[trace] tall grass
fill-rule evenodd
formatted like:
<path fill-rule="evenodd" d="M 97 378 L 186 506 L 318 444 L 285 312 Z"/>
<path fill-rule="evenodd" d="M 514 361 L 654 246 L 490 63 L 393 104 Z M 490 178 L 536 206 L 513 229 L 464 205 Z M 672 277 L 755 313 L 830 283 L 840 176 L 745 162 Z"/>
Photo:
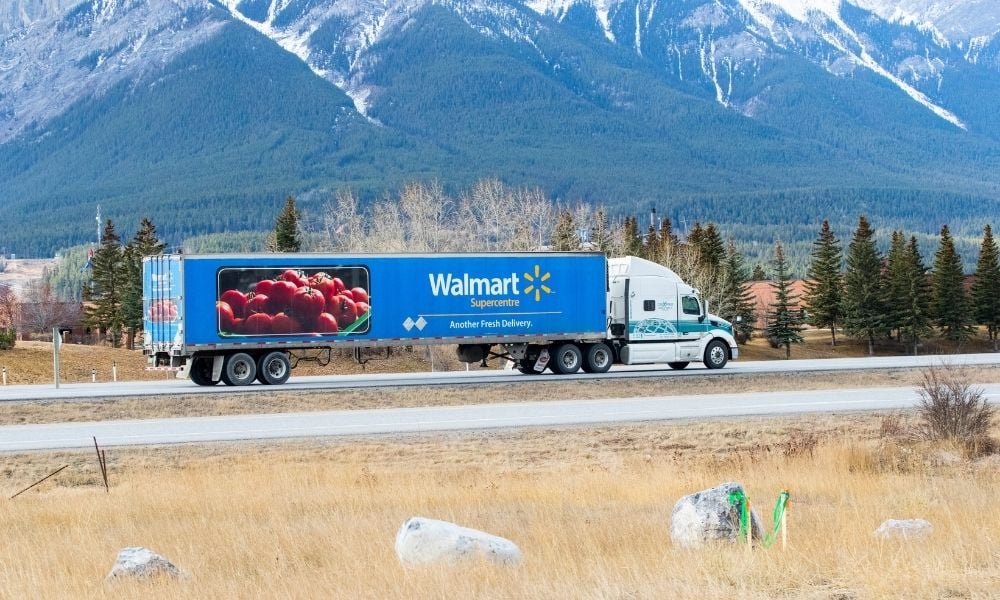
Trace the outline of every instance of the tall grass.
<path fill-rule="evenodd" d="M 74 474 L 0 505 L 0 598 L 878 598 L 991 597 L 1000 576 L 1000 475 L 996 466 L 965 462 L 943 466 L 916 460 L 906 469 L 873 460 L 881 451 L 878 417 L 852 418 L 830 426 L 815 444 L 804 420 L 788 423 L 769 421 L 645 426 L 419 438 L 313 447 L 306 445 L 260 446 L 242 454 L 221 447 L 110 452 L 113 488 L 106 494 L 87 455 L 43 455 L 30 458 L 4 457 L 1 491 L 9 497 L 32 471 L 43 472 L 49 463 L 70 462 Z M 693 551 L 674 548 L 669 541 L 670 510 L 679 496 L 729 480 L 742 481 L 765 522 L 779 490 L 790 488 L 789 549 L 753 550 L 724 545 Z M 394 534 L 405 519 L 414 515 L 445 519 L 508 537 L 520 545 L 526 557 L 520 568 L 499 568 L 481 564 L 409 569 L 400 566 L 393 551 Z M 106 584 L 103 580 L 120 547 L 144 544 L 172 560 L 190 576 L 185 580 Z M 926 517 L 936 528 L 930 538 L 914 541 L 876 541 L 871 533 L 885 518 Z"/>

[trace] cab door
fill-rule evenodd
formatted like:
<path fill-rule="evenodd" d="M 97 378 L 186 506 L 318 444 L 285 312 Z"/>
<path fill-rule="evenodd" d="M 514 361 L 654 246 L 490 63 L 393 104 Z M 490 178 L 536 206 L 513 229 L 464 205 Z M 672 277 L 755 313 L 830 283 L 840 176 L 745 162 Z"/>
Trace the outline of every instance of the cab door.
<path fill-rule="evenodd" d="M 677 328 L 679 332 L 680 342 L 678 350 L 678 357 L 682 360 L 688 360 L 692 361 L 699 360 L 700 348 L 700 338 L 705 330 L 702 304 L 700 299 L 695 293 L 688 291 L 680 291 L 678 299 L 678 315 Z"/>
<path fill-rule="evenodd" d="M 659 278 L 647 277 L 635 277 L 629 281 L 629 341 L 655 341 L 674 342 L 682 339 L 677 324 L 676 284 Z"/>

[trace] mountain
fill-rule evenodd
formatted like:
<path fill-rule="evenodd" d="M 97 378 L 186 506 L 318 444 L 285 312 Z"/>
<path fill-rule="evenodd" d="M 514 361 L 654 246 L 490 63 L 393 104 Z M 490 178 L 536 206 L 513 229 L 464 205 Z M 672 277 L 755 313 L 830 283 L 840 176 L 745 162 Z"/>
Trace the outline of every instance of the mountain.
<path fill-rule="evenodd" d="M 0 249 L 37 256 L 90 238 L 95 203 L 119 223 L 148 213 L 170 239 L 214 231 L 268 228 L 285 194 L 297 193 L 307 211 L 318 212 L 331 191 L 346 185 L 371 198 L 413 179 L 437 179 L 455 189 L 487 175 L 513 184 L 540 186 L 556 199 L 601 201 L 626 213 L 654 205 L 677 221 L 716 220 L 746 242 L 813 235 L 818 218 L 849 225 L 864 210 L 878 223 L 932 233 L 945 221 L 960 235 L 973 234 L 1000 211 L 1000 3 L 982 0 L 112 0 L 12 0 L 0 8 L 0 191 L 10 225 L 0 232 Z"/>

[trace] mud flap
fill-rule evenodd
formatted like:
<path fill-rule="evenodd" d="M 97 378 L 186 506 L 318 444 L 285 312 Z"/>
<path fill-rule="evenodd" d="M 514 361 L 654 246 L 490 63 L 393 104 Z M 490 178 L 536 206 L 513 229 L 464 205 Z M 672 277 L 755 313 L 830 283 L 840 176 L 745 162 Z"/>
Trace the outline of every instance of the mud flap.
<path fill-rule="evenodd" d="M 542 349 L 537 360 L 535 362 L 533 369 L 536 372 L 540 373 L 544 371 L 548 364 L 550 359 L 550 355 L 548 349 Z"/>

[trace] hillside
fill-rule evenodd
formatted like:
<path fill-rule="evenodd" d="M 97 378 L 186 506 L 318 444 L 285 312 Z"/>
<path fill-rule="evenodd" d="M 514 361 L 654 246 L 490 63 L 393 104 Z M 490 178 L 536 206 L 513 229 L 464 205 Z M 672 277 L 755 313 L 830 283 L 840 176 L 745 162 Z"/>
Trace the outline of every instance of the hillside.
<path fill-rule="evenodd" d="M 899 15 L 877 0 L 836 3 L 727 0 L 660 4 L 637 0 L 606 3 L 499 0 L 432 2 L 396 0 L 376 5 L 345 0 L 225 1 L 192 0 L 67 3 L 17 0 L 17 10 L 0 10 L 0 60 L 18 67 L 0 72 L 0 172 L 10 225 L 0 232 L 0 247 L 23 256 L 41 256 L 90 239 L 95 204 L 110 218 L 131 223 L 139 212 L 150 216 L 173 245 L 194 234 L 268 228 L 280 201 L 293 192 L 314 215 L 335 190 L 347 187 L 370 200 L 413 180 L 439 180 L 453 193 L 487 175 L 513 185 L 538 186 L 557 202 L 602 202 L 618 213 L 645 212 L 651 204 L 680 224 L 714 219 L 744 243 L 805 239 L 823 217 L 848 227 L 863 210 L 885 225 L 930 234 L 947 221 L 958 235 L 973 235 L 1000 210 L 1000 99 L 984 91 L 1000 87 L 1000 9 L 981 6 L 974 11 L 914 0 Z"/>

